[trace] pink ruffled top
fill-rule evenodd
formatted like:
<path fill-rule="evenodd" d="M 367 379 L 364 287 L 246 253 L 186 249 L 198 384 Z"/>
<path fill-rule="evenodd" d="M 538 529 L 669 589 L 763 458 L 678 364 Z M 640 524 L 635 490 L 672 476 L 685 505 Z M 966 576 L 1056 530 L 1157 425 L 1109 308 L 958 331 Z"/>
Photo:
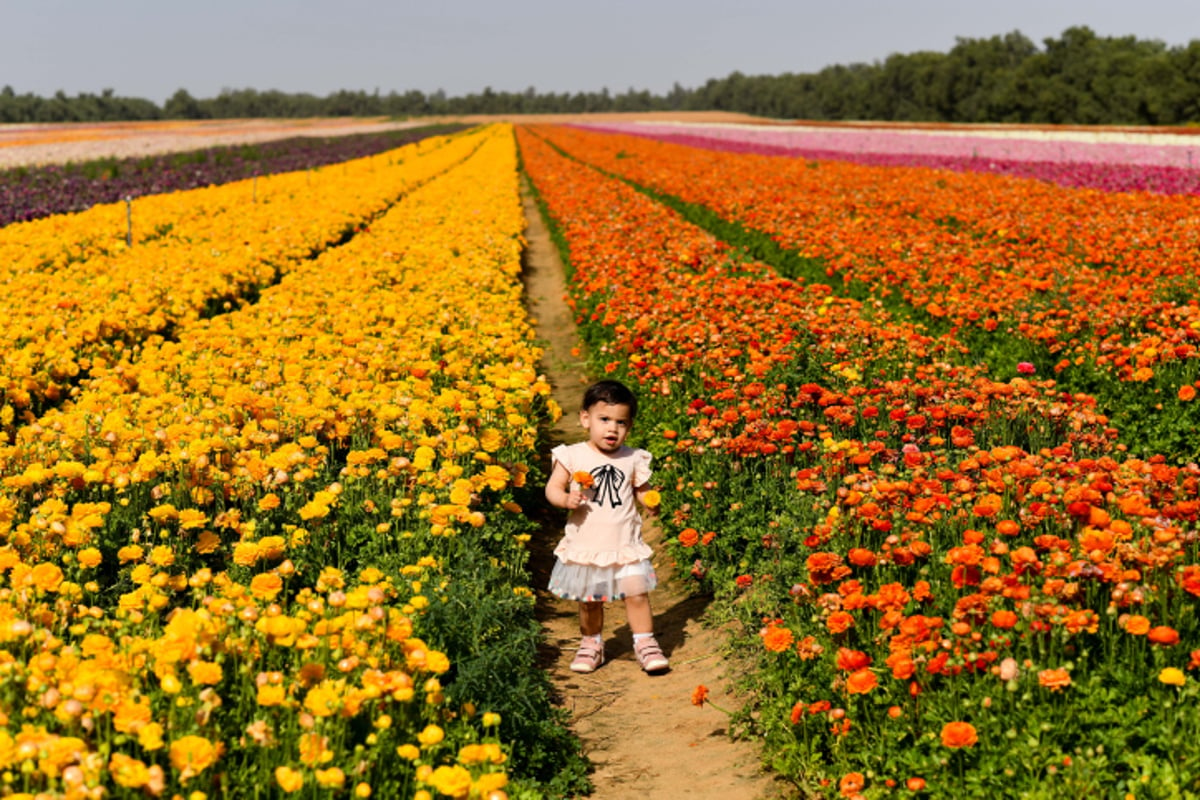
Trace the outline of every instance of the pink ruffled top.
<path fill-rule="evenodd" d="M 603 567 L 635 563 L 649 558 L 653 552 L 641 537 L 642 520 L 635 498 L 635 489 L 649 483 L 652 474 L 650 464 L 652 456 L 648 451 L 622 446 L 616 454 L 609 456 L 594 449 L 586 441 L 571 445 L 559 445 L 552 450 L 552 469 L 557 469 L 560 463 L 570 474 L 584 470 L 592 475 L 594 485 L 583 492 L 587 501 L 569 514 L 564 536 L 554 552 L 562 562 Z"/>

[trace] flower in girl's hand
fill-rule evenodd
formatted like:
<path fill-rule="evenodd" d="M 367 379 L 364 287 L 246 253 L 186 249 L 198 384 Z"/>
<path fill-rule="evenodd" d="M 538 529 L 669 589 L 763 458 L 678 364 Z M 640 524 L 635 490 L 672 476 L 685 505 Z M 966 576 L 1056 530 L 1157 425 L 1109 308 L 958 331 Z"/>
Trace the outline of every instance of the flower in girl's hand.
<path fill-rule="evenodd" d="M 656 490 L 649 490 L 643 494 L 642 501 L 645 506 L 649 508 L 657 508 L 661 502 L 661 494 Z"/>
<path fill-rule="evenodd" d="M 583 489 L 590 489 L 594 484 L 594 478 L 589 472 L 580 470 L 572 473 L 572 480 L 576 483 Z"/>

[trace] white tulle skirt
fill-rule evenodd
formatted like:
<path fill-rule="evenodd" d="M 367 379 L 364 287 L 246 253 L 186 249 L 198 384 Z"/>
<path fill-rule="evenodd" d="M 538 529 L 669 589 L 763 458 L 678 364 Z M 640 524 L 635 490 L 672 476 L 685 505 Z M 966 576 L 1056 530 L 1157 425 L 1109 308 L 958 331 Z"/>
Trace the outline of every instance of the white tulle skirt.
<path fill-rule="evenodd" d="M 553 568 L 547 589 L 553 594 L 564 599 L 585 602 L 604 602 L 647 593 L 657 586 L 657 577 L 649 559 L 623 565 L 597 566 L 564 562 L 559 558 Z"/>

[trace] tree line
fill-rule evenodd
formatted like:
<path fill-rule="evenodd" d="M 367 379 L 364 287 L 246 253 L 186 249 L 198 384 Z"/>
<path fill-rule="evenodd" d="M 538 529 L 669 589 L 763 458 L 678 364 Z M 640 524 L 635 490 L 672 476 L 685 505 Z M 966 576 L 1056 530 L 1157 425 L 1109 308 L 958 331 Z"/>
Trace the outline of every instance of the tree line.
<path fill-rule="evenodd" d="M 522 92 L 484 91 L 456 97 L 414 90 L 387 93 L 344 90 L 322 97 L 306 93 L 225 89 L 215 98 L 196 98 L 182 88 L 160 106 L 150 100 L 117 96 L 112 89 L 70 97 L 60 91 L 50 98 L 16 93 L 10 85 L 0 89 L 0 123 L 261 117 L 412 116 L 484 113 L 578 113 L 612 111 L 727 110 L 774 118 L 822 120 L 891 120 L 895 121 L 1174 125 L 1200 122 L 1200 39 L 1172 48 L 1157 40 L 1099 36 L 1086 26 L 1076 26 L 1037 45 L 1018 31 L 986 38 L 959 38 L 947 53 L 927 51 L 891 55 L 882 61 L 830 66 L 816 72 L 750 76 L 737 72 L 690 90 L 677 84 L 661 96 L 645 90 L 545 93 L 531 87 Z"/>

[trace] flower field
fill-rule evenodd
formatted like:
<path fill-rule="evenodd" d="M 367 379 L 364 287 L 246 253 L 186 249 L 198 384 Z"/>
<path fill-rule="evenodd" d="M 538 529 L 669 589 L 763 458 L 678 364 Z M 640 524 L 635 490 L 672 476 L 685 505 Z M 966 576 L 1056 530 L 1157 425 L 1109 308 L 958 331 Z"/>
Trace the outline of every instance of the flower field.
<path fill-rule="evenodd" d="M 763 156 L 563 127 L 518 127 L 522 160 L 570 264 L 573 304 L 596 369 L 639 385 L 644 404 L 638 434 L 657 455 L 671 553 L 737 625 L 732 646 L 750 703 L 733 721 L 741 731 L 763 737 L 766 763 L 811 795 L 852 797 L 1187 797 L 1200 792 L 1197 693 L 1200 665 L 1200 575 L 1196 524 L 1200 506 L 1200 467 L 1196 466 L 1195 232 L 1200 209 L 1194 196 L 1105 192 L 992 174 Z"/>
<path fill-rule="evenodd" d="M 153 156 L 99 159 L 77 163 L 16 167 L 0 171 L 0 225 L 88 209 L 98 203 L 114 203 L 127 198 L 203 187 L 278 173 L 300 171 L 373 155 L 434 134 L 449 133 L 465 126 L 454 125 L 323 138 L 300 136 L 259 144 L 238 144 Z"/>
<path fill-rule="evenodd" d="M 919 128 L 868 125 L 811 127 L 788 125 L 725 125 L 640 123 L 588 123 L 586 127 L 638 135 L 661 140 L 726 151 L 797 156 L 810 159 L 832 159 L 879 166 L 921 166 L 1034 178 L 1072 187 L 1090 187 L 1113 191 L 1149 191 L 1171 194 L 1200 194 L 1200 140 L 1194 131 L 1176 128 L 1165 134 L 1141 129 L 1112 132 L 1050 127 L 1048 131 L 1034 128 L 1003 129 L 976 126 L 966 129 L 930 124 Z"/>
<path fill-rule="evenodd" d="M 0 796 L 188 796 L 496 797 L 569 785 L 577 757 L 548 700 L 548 681 L 534 664 L 537 634 L 524 564 L 530 525 L 520 511 L 527 480 L 536 479 L 538 429 L 559 414 L 535 368 L 540 355 L 522 305 L 519 278 L 523 223 L 512 128 L 493 126 L 333 167 L 135 201 L 133 244 L 123 240 L 124 205 L 0 228 L 12 290 L 5 298 L 5 412 L 0 459 Z"/>
<path fill-rule="evenodd" d="M 792 257 L 785 268 L 796 277 L 827 282 L 839 292 L 880 303 L 969 349 L 968 363 L 983 360 L 1010 369 L 1018 362 L 1032 363 L 1040 375 L 1055 376 L 1062 387 L 1098 396 L 1124 434 L 1126 444 L 1142 454 L 1200 455 L 1193 433 L 1200 419 L 1191 400 L 1196 388 L 1200 309 L 1195 298 L 1200 229 L 1200 197 L 1064 190 L 1041 181 L 1006 179 L 987 174 L 728 154 L 629 137 L 562 129 L 554 136 L 570 153 L 586 147 L 590 162 L 650 189 L 709 210 L 721 220 L 758 232 L 764 241 Z M 752 250 L 759 244 L 740 230 L 735 237 Z"/>

